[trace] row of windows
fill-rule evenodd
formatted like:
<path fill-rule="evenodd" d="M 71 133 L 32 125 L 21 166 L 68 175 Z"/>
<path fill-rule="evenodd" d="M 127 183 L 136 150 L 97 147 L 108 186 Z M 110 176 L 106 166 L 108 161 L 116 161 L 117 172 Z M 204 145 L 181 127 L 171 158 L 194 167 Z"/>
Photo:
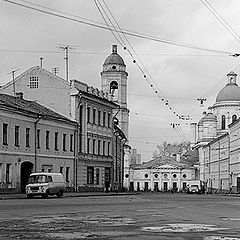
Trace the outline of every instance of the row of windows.
<path fill-rule="evenodd" d="M 87 153 L 100 155 L 106 156 L 110 156 L 111 154 L 111 143 L 109 142 L 104 141 L 95 139 L 88 138 L 87 141 Z"/>
<path fill-rule="evenodd" d="M 99 185 L 100 183 L 100 169 L 98 168 L 95 169 L 95 175 L 94 172 L 94 167 L 90 166 L 88 166 L 87 169 L 87 184 L 94 184 Z M 111 168 L 107 167 L 105 169 L 105 187 L 109 187 L 110 181 L 110 169 Z"/>
<path fill-rule="evenodd" d="M 226 129 L 226 116 L 224 115 L 222 115 L 221 122 L 221 129 L 224 130 Z M 233 115 L 232 118 L 232 123 L 236 121 L 237 120 L 237 116 L 235 115 Z"/>
<path fill-rule="evenodd" d="M 20 147 L 20 126 L 15 126 L 14 131 L 14 145 L 18 147 Z M 4 123 L 3 124 L 3 145 L 8 145 L 8 124 Z M 30 135 L 31 129 L 29 128 L 25 128 L 25 145 L 26 147 L 30 147 Z M 50 131 L 46 130 L 48 131 L 45 131 L 45 148 L 49 150 L 50 148 Z M 59 150 L 59 132 L 54 132 L 54 150 Z M 62 134 L 62 149 L 63 151 L 67 151 L 67 134 Z M 37 143 L 37 148 L 41 148 L 41 130 L 39 129 L 37 129 L 36 139 Z M 69 151 L 73 152 L 73 134 L 70 134 L 69 137 Z"/>
<path fill-rule="evenodd" d="M 98 125 L 111 128 L 111 114 L 106 112 L 102 112 L 101 110 L 96 111 L 98 110 L 94 108 L 92 110 L 89 106 L 87 109 L 87 123 L 98 124 Z"/>

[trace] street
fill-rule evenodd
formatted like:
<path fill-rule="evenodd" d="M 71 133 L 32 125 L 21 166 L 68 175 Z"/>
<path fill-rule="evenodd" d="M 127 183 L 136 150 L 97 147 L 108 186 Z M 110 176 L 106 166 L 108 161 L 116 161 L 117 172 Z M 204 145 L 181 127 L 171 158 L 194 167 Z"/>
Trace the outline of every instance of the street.
<path fill-rule="evenodd" d="M 240 240 L 240 197 L 212 195 L 197 195 L 158 193 L 142 193 L 138 195 L 112 196 L 74 197 L 68 197 L 59 198 L 51 197 L 47 199 L 38 198 L 30 199 L 16 199 L 0 200 L 0 240 L 19 239 L 111 239 L 117 240 L 120 239 L 132 240 L 137 239 L 147 240 L 146 239 L 162 240 L 173 239 L 180 240 L 184 239 L 209 240 Z"/>

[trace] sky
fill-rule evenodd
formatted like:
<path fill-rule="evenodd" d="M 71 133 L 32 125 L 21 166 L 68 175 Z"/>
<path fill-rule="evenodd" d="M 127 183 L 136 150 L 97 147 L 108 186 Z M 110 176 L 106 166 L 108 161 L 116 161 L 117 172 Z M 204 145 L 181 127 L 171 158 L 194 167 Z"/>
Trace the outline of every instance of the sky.
<path fill-rule="evenodd" d="M 130 111 L 129 124 L 129 142 L 132 148 L 136 148 L 142 156 L 142 161 L 149 161 L 157 145 L 161 145 L 165 141 L 172 143 L 189 141 L 190 135 L 189 127 L 191 122 L 198 122 L 208 107 L 214 104 L 218 92 L 227 83 L 226 76 L 232 69 L 239 75 L 239 58 L 233 57 L 226 53 L 219 53 L 182 47 L 142 38 L 125 35 L 133 48 L 130 52 L 135 53 L 134 58 L 120 45 L 110 30 L 95 27 L 61 18 L 18 6 L 10 2 L 0 0 L 0 86 L 11 80 L 11 71 L 18 69 L 16 76 L 22 73 L 31 67 L 40 64 L 39 58 L 43 56 L 43 67 L 51 72 L 54 67 L 59 68 L 59 76 L 65 78 L 65 71 L 64 52 L 58 48 L 58 44 L 72 46 L 69 57 L 69 78 L 79 80 L 97 88 L 101 89 L 101 76 L 102 66 L 107 56 L 111 54 L 112 45 L 117 44 L 119 53 L 125 61 L 128 74 L 128 107 Z M 184 43 L 201 48 L 210 49 L 233 53 L 240 53 L 240 27 L 239 0 L 207 0 L 235 32 L 235 38 L 209 10 L 201 0 L 130 0 L 104 0 L 106 4 L 122 29 L 169 40 L 173 42 Z M 69 14 L 76 19 L 85 18 L 87 22 L 93 21 L 103 25 L 104 22 L 97 8 L 94 0 L 36 0 L 32 1 L 12 0 L 14 2 L 53 12 L 50 8 Z M 172 111 L 176 111 L 179 115 L 190 116 L 190 120 L 180 120 Z M 132 60 L 137 59 L 138 65 L 144 66 L 144 74 Z M 201 107 L 198 98 L 207 98 Z M 168 100 L 168 106 L 162 99 Z M 97 2 L 104 4 L 103 0 Z M 148 78 L 143 78 L 145 73 Z M 129 43 L 126 48 L 130 49 Z"/>

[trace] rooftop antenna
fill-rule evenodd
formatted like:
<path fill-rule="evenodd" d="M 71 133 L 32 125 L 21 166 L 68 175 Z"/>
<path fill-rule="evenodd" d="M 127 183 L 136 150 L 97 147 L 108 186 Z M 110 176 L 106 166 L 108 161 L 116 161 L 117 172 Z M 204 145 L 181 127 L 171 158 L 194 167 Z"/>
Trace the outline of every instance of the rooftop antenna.
<path fill-rule="evenodd" d="M 56 74 L 59 73 L 59 68 L 58 67 L 54 67 L 53 69 L 52 67 L 52 72 L 54 75 L 58 75 Z"/>
<path fill-rule="evenodd" d="M 77 49 L 76 48 L 74 48 L 78 46 L 69 45 L 57 44 L 57 47 L 62 50 L 65 51 L 65 58 L 64 58 L 66 62 L 66 68 L 65 66 L 66 76 L 66 80 L 69 81 L 69 50 Z"/>
<path fill-rule="evenodd" d="M 43 65 L 43 59 L 45 58 L 41 57 L 40 58 L 40 66 L 42 69 Z"/>
<path fill-rule="evenodd" d="M 20 68 L 15 70 L 13 70 L 6 75 L 12 74 L 13 90 L 13 96 L 17 95 L 16 94 L 15 85 L 15 71 L 16 73 L 19 69 L 20 70 Z"/>
<path fill-rule="evenodd" d="M 204 101 L 208 100 L 205 98 L 198 98 L 197 101 L 200 101 L 200 107 L 204 107 Z"/>

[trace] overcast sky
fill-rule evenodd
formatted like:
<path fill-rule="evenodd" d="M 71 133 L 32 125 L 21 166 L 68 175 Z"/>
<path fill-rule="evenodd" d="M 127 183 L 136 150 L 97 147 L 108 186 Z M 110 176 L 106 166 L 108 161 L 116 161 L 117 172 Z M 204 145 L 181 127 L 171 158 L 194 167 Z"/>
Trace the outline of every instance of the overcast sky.
<path fill-rule="evenodd" d="M 100 89 L 101 83 L 100 74 L 104 60 L 111 52 L 112 44 L 118 44 L 118 52 L 123 58 L 127 67 L 128 77 L 128 107 L 130 111 L 129 137 L 130 145 L 141 153 L 143 161 L 150 160 L 157 144 L 161 144 L 163 141 L 178 142 L 189 139 L 189 122 L 198 122 L 206 108 L 214 103 L 217 93 L 226 83 L 225 76 L 239 65 L 239 58 L 232 57 L 227 54 L 218 54 L 211 52 L 190 49 L 139 38 L 127 36 L 128 39 L 160 90 L 168 100 L 171 105 L 179 114 L 191 116 L 192 120 L 188 121 L 179 120 L 162 101 L 147 81 L 130 56 L 119 44 L 110 31 L 93 27 L 31 10 L 0 0 L 0 86 L 11 79 L 11 75 L 7 75 L 10 71 L 20 68 L 16 75 L 20 74 L 33 66 L 39 65 L 39 58 L 43 56 L 43 67 L 50 71 L 54 67 L 59 67 L 59 76 L 65 78 L 64 63 L 64 52 L 57 48 L 57 44 L 72 45 L 76 47 L 70 51 L 70 79 L 77 79 Z M 236 53 L 240 53 L 240 44 L 221 24 L 200 0 L 120 0 L 104 0 L 118 22 L 121 28 L 199 47 Z M 31 2 L 101 23 L 104 23 L 93 0 L 36 0 Z M 232 28 L 240 35 L 240 0 L 208 0 Z M 202 108 L 197 100 L 200 96 L 208 98 Z M 178 123 L 181 125 L 175 129 L 171 128 L 171 123 Z M 26 1 L 14 0 L 19 3 L 30 6 Z M 217 87 L 221 81 L 223 84 Z"/>

